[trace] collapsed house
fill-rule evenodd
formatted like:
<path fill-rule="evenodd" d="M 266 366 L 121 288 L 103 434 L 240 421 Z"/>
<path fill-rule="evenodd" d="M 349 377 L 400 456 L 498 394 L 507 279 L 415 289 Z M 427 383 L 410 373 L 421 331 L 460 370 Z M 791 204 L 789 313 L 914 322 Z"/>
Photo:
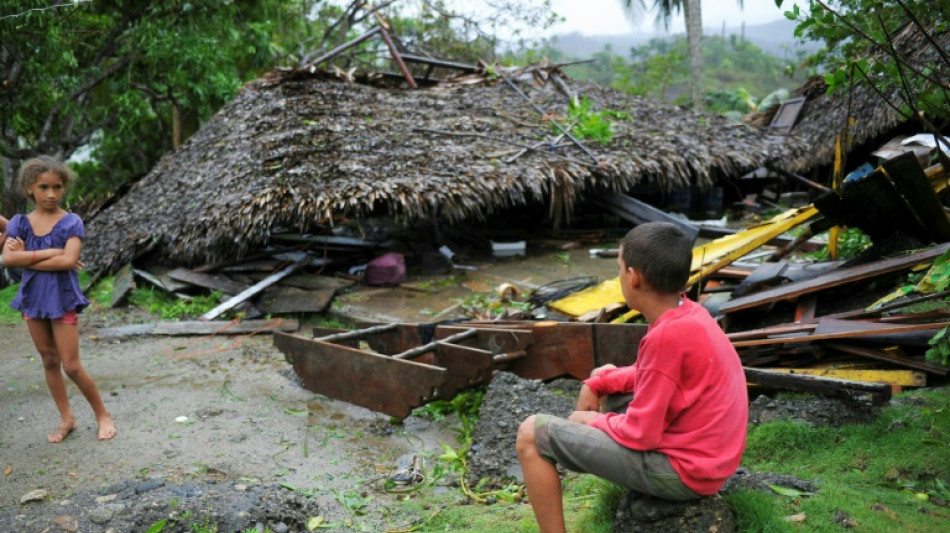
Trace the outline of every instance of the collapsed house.
<path fill-rule="evenodd" d="M 722 178 L 736 176 L 780 158 L 792 158 L 807 151 L 805 143 L 711 115 L 698 115 L 675 106 L 632 96 L 589 83 L 564 82 L 555 66 L 503 73 L 502 78 L 481 74 L 416 90 L 395 89 L 384 77 L 350 82 L 324 72 L 278 71 L 248 84 L 182 147 L 167 155 L 123 197 L 89 221 L 86 254 L 92 269 L 111 272 L 141 255 L 174 267 L 241 259 L 268 243 L 273 232 L 323 232 L 344 218 L 384 214 L 410 219 L 434 215 L 445 221 L 480 220 L 507 207 L 542 201 L 555 222 L 567 220 L 578 197 L 595 190 L 623 191 L 637 184 L 652 183 L 664 189 L 693 186 L 707 187 Z M 597 112 L 608 111 L 613 138 L 606 144 L 576 138 L 557 128 L 571 127 L 567 108 L 574 97 L 587 100 Z"/>

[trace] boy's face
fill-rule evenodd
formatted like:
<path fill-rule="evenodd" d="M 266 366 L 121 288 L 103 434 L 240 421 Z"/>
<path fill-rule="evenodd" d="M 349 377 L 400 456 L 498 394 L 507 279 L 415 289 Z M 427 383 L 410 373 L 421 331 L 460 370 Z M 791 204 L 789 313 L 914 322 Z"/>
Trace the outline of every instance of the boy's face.
<path fill-rule="evenodd" d="M 626 265 L 623 259 L 623 247 L 621 247 L 617 260 L 619 272 L 619 277 L 622 293 L 625 301 L 629 307 L 634 308 L 631 299 L 633 295 L 632 278 L 635 274 L 634 270 Z"/>

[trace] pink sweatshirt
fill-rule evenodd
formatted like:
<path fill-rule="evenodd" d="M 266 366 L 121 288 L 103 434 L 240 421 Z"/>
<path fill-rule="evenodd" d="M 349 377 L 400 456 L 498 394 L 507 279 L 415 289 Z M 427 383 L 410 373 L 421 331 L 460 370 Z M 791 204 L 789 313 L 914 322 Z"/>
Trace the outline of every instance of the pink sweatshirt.
<path fill-rule="evenodd" d="M 660 452 L 668 456 L 673 467 L 685 485 L 698 494 L 713 495 L 738 468 L 745 445 L 748 416 L 747 387 L 741 363 L 729 340 L 705 309 L 684 297 L 682 305 L 663 314 L 651 325 L 640 344 L 636 363 L 631 366 L 602 371 L 584 382 L 598 395 L 633 392 L 635 396 L 624 414 L 608 413 L 600 415 L 588 424 L 604 431 L 619 444 L 635 450 Z"/>

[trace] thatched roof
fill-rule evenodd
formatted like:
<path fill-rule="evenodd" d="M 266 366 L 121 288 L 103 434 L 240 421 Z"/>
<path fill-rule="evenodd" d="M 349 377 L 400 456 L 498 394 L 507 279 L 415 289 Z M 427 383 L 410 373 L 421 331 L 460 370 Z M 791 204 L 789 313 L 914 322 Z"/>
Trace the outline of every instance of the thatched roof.
<path fill-rule="evenodd" d="M 851 139 L 850 146 L 857 147 L 888 133 L 909 120 L 896 110 L 901 106 L 898 94 L 881 95 L 865 83 L 858 83 L 848 90 L 838 90 L 830 95 L 826 94 L 828 86 L 822 76 L 815 76 L 794 91 L 789 97 L 805 96 L 805 102 L 799 114 L 797 122 L 790 132 L 790 136 L 806 142 L 810 149 L 797 154 L 790 150 L 786 152 L 790 157 L 778 159 L 777 166 L 793 172 L 803 172 L 816 167 L 833 163 L 834 159 L 836 135 L 847 132 Z M 939 55 L 938 51 L 916 25 L 908 24 L 894 38 L 895 47 L 922 68 L 931 65 L 937 65 L 934 75 L 947 81 L 948 68 Z M 751 120 L 752 125 L 769 124 L 778 108 L 774 107 Z M 950 50 L 950 31 L 931 34 L 944 50 Z M 869 54 L 869 58 L 878 61 L 890 62 L 889 58 L 878 52 Z M 854 122 L 849 124 L 848 117 L 854 117 Z"/>
<path fill-rule="evenodd" d="M 708 186 L 721 177 L 737 176 L 785 154 L 788 141 L 714 115 L 700 116 L 678 107 L 625 94 L 593 84 L 570 82 L 571 90 L 588 98 L 595 111 L 610 110 L 626 113 L 628 118 L 612 119 L 614 138 L 605 146 L 591 140 L 582 141 L 593 154 L 594 159 L 565 138 L 551 151 L 547 146 L 556 135 L 551 124 L 503 80 L 486 78 L 413 90 L 341 80 L 327 73 L 277 72 L 248 84 L 182 147 L 167 155 L 125 196 L 88 222 L 86 255 L 93 267 L 114 270 L 152 241 L 167 264 L 184 265 L 239 258 L 265 243 L 275 227 L 309 231 L 341 214 L 352 216 L 385 212 L 410 218 L 431 214 L 438 203 L 440 216 L 454 221 L 485 216 L 500 209 L 533 201 L 549 202 L 554 216 L 569 213 L 575 196 L 593 188 L 625 189 L 639 183 L 654 183 L 669 189 L 692 185 Z M 517 85 L 550 116 L 565 124 L 569 99 L 546 79 L 546 71 L 538 70 Z M 539 147 L 511 160 L 515 151 L 524 145 Z"/>

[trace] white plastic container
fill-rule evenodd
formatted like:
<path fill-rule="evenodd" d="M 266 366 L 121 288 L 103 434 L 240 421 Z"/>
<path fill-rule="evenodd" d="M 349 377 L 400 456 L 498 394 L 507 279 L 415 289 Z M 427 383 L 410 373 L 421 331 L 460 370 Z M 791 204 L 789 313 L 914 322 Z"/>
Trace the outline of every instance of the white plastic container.
<path fill-rule="evenodd" d="M 526 241 L 501 242 L 491 241 L 492 251 L 494 257 L 506 257 L 521 256 L 525 255 L 526 245 Z"/>

